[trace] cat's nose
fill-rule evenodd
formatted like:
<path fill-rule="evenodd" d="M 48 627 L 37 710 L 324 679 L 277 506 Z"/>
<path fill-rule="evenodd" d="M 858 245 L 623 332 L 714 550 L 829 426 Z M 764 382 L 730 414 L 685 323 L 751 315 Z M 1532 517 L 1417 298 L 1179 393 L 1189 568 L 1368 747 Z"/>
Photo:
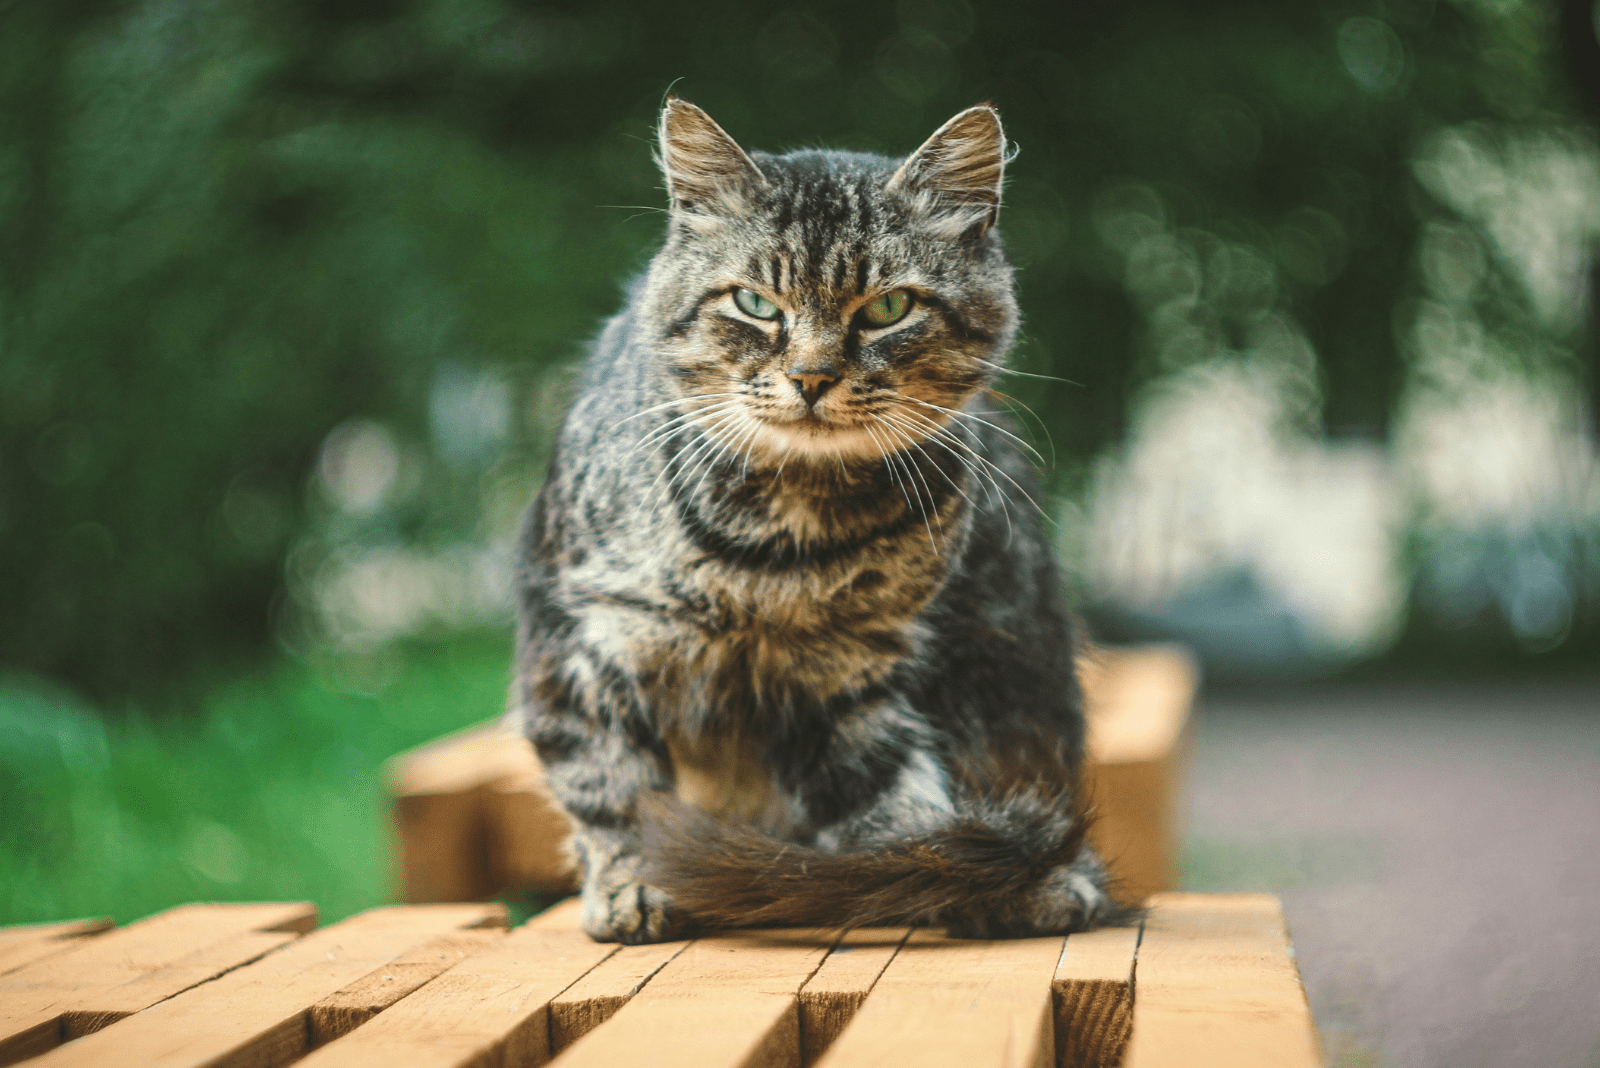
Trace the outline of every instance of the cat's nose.
<path fill-rule="evenodd" d="M 838 381 L 838 373 L 832 368 L 820 368 L 815 370 L 799 371 L 791 371 L 788 376 L 796 389 L 801 393 L 808 407 L 814 406 L 824 393 Z"/>

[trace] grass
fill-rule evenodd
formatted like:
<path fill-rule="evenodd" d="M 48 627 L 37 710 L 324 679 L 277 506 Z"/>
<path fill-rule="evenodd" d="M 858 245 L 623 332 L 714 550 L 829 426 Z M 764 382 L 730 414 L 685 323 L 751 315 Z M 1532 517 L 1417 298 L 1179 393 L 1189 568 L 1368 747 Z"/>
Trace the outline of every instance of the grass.
<path fill-rule="evenodd" d="M 204 698 L 198 713 L 160 715 L 156 709 L 107 718 L 61 691 L 27 678 L 0 679 L 0 924 L 107 914 L 121 924 L 189 900 L 311 900 L 327 922 L 394 900 L 395 862 L 381 763 L 395 753 L 501 712 L 508 675 L 509 641 L 498 636 L 422 650 L 388 662 L 280 663 L 266 672 L 217 687 Z"/>

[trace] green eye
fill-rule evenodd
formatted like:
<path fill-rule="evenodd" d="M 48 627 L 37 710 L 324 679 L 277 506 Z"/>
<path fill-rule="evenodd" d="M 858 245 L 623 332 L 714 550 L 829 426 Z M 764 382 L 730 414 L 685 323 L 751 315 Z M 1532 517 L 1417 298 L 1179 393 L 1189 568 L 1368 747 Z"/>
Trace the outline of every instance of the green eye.
<path fill-rule="evenodd" d="M 868 324 L 875 327 L 885 327 L 897 322 L 907 314 L 912 304 L 912 298 L 906 290 L 892 290 L 872 299 L 862 307 L 861 314 Z"/>
<path fill-rule="evenodd" d="M 735 291 L 734 300 L 740 310 L 754 318 L 765 320 L 772 320 L 781 317 L 781 312 L 776 304 L 750 289 L 741 288 Z"/>

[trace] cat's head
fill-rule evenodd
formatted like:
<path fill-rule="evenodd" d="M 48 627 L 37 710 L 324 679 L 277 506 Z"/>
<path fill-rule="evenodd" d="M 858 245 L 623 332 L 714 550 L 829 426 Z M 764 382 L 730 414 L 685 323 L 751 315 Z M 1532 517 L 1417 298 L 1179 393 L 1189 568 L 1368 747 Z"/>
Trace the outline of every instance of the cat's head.
<path fill-rule="evenodd" d="M 647 326 L 657 331 L 655 348 L 685 402 L 678 414 L 753 455 L 872 456 L 909 447 L 948 426 L 957 411 L 997 373 L 1016 332 L 1017 314 L 1012 274 L 995 229 L 1007 151 L 998 113 L 987 105 L 963 110 L 905 160 L 848 152 L 747 153 L 699 107 L 671 98 L 660 124 L 660 159 L 671 199 L 668 241 L 652 262 L 646 292 Z"/>

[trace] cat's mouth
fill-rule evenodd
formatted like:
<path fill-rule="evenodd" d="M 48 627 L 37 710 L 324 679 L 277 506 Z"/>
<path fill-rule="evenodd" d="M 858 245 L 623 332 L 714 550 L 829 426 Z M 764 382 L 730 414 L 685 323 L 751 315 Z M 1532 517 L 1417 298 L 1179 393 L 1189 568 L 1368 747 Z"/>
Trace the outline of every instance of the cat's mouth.
<path fill-rule="evenodd" d="M 763 413 L 757 417 L 762 427 L 756 446 L 769 454 L 783 456 L 814 456 L 831 462 L 840 458 L 881 458 L 888 452 L 896 451 L 896 436 L 881 425 L 875 427 L 872 419 L 850 411 L 829 411 L 811 407 L 804 411 L 783 414 Z"/>

